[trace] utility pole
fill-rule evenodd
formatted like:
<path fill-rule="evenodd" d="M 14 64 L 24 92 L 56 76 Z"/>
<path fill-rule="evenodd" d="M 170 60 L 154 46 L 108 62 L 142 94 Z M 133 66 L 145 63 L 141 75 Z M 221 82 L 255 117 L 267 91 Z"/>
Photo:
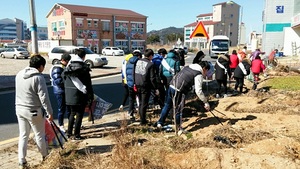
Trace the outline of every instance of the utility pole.
<path fill-rule="evenodd" d="M 30 26 L 31 36 L 32 48 L 32 52 L 33 54 L 37 54 L 39 53 L 38 51 L 37 34 L 37 28 L 35 12 L 35 5 L 34 0 L 29 0 L 29 5 L 30 21 Z"/>

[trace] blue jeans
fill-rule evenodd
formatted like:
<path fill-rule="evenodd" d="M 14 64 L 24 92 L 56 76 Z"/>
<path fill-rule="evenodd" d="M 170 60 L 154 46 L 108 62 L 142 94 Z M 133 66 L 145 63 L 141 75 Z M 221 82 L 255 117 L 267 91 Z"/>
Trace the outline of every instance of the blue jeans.
<path fill-rule="evenodd" d="M 56 100 L 57 100 L 58 108 L 58 122 L 59 126 L 63 126 L 64 124 L 64 118 L 66 112 L 67 116 L 68 118 L 69 116 L 69 112 L 70 112 L 69 108 L 66 104 L 65 99 L 65 94 L 63 93 L 61 94 L 55 94 Z"/>
<path fill-rule="evenodd" d="M 181 92 L 177 92 L 177 94 L 173 88 L 169 87 L 168 92 L 167 90 L 166 100 L 163 108 L 161 112 L 160 117 L 157 123 L 158 124 L 164 125 L 166 119 L 168 115 L 168 114 L 173 107 L 173 100 L 171 100 L 175 97 L 176 120 L 176 125 L 180 124 L 180 119 L 182 114 L 182 110 L 184 106 L 184 96 Z M 176 96 L 175 96 L 175 92 L 176 94 Z"/>

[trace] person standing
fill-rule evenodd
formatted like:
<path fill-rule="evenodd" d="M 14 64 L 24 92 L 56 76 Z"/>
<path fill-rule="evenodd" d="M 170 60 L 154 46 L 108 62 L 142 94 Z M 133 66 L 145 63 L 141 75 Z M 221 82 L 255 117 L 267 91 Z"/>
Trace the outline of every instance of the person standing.
<path fill-rule="evenodd" d="M 258 84 L 259 78 L 259 74 L 265 70 L 266 68 L 261 59 L 260 56 L 256 56 L 256 58 L 252 61 L 251 66 L 251 70 L 253 74 L 254 78 L 253 81 L 253 85 L 252 89 L 255 90 L 256 90 Z"/>
<path fill-rule="evenodd" d="M 53 88 L 53 92 L 55 96 L 57 102 L 58 108 L 58 123 L 61 131 L 65 132 L 64 125 L 64 120 L 65 112 L 69 118 L 69 108 L 70 107 L 66 106 L 65 97 L 65 92 L 63 80 L 62 75 L 63 72 L 65 67 L 71 59 L 71 56 L 67 53 L 66 53 L 61 56 L 61 59 L 59 63 L 53 65 L 50 71 L 51 84 Z"/>
<path fill-rule="evenodd" d="M 163 78 L 165 77 L 161 75 L 161 71 L 160 67 L 163 62 L 165 61 L 165 57 L 167 53 L 166 49 L 164 48 L 162 48 L 158 50 L 158 54 L 154 54 L 153 58 L 152 59 L 152 63 L 154 64 L 156 77 L 157 77 L 157 84 L 160 95 L 160 96 L 155 95 L 153 96 L 154 104 L 160 104 L 158 105 L 162 108 L 164 104 L 165 95 L 166 91 L 165 92 L 164 81 L 167 80 Z"/>
<path fill-rule="evenodd" d="M 85 107 L 91 105 L 93 100 L 94 95 L 92 85 L 90 73 L 91 69 L 90 70 L 89 65 L 84 62 L 85 57 L 86 53 L 83 49 L 75 49 L 75 56 L 70 60 L 63 73 L 64 85 L 65 89 L 66 101 L 66 105 L 70 106 L 70 113 L 67 133 L 67 137 L 70 138 L 73 134 L 73 127 L 75 122 L 74 137 L 75 140 L 80 140 L 84 139 L 80 134 L 80 130 L 84 113 Z M 76 115 L 76 121 L 74 120 Z"/>
<path fill-rule="evenodd" d="M 134 50 L 133 52 L 133 56 L 129 59 L 127 64 L 126 67 L 126 77 L 129 93 L 129 103 L 128 116 L 133 120 L 135 119 L 134 114 L 134 104 L 136 100 L 138 102 L 136 91 L 135 80 L 134 74 L 137 61 L 142 58 L 142 55 L 140 51 L 138 50 Z"/>
<path fill-rule="evenodd" d="M 156 124 L 158 128 L 161 128 L 164 124 L 169 112 L 173 106 L 173 99 L 175 99 L 176 119 L 176 126 L 180 128 L 181 128 L 181 122 L 182 110 L 184 106 L 185 95 L 189 92 L 193 85 L 195 86 L 195 92 L 200 100 L 204 103 L 204 108 L 209 111 L 210 110 L 210 106 L 202 90 L 203 76 L 205 76 L 210 67 L 209 63 L 206 61 L 202 61 L 198 63 L 186 66 L 179 72 L 175 75 L 170 83 L 170 87 L 169 88 L 168 93 L 165 104 L 161 112 L 160 117 Z"/>
<path fill-rule="evenodd" d="M 122 85 L 124 88 L 124 92 L 123 96 L 122 103 L 119 108 L 119 111 L 123 111 L 123 108 L 126 103 L 127 99 L 129 96 L 129 91 L 127 83 L 126 70 L 126 66 L 129 60 L 133 55 L 134 54 L 130 54 L 126 55 L 126 56 L 123 62 L 122 63 L 121 75 L 122 79 Z"/>
<path fill-rule="evenodd" d="M 160 68 L 162 72 L 161 73 L 163 78 L 161 79 L 165 79 L 164 82 L 165 91 L 165 96 L 164 100 L 166 100 L 167 96 L 168 93 L 167 93 L 170 83 L 170 82 L 175 74 L 177 74 L 180 70 L 180 63 L 176 56 L 175 51 L 170 51 L 167 55 L 165 59 L 163 61 Z"/>
<path fill-rule="evenodd" d="M 193 64 L 201 62 L 204 57 L 206 56 L 203 51 L 200 50 L 199 53 L 198 51 L 194 59 L 193 60 L 192 64 L 193 62 Z"/>
<path fill-rule="evenodd" d="M 155 73 L 155 69 L 154 65 L 151 61 L 153 57 L 154 53 L 152 49 L 146 49 L 144 54 L 145 58 L 139 59 L 136 63 L 134 76 L 135 80 L 135 84 L 137 88 L 138 96 L 140 102 L 139 109 L 140 119 L 140 123 L 141 125 L 145 125 L 147 124 L 146 115 L 146 111 L 148 107 L 149 97 L 150 99 L 151 90 L 155 90 L 155 94 L 159 96 L 159 93 L 157 83 L 157 78 Z"/>
<path fill-rule="evenodd" d="M 236 81 L 234 89 L 234 94 L 237 94 L 238 93 L 237 89 L 239 88 L 239 93 L 241 94 L 243 92 L 244 78 L 246 76 L 250 74 L 251 61 L 247 58 L 245 58 L 247 57 L 243 58 L 242 62 L 239 63 L 234 72 L 234 77 Z"/>
<path fill-rule="evenodd" d="M 229 68 L 229 58 L 227 54 L 223 55 L 220 55 L 216 62 L 215 67 L 216 70 L 215 74 L 215 78 L 217 82 L 218 86 L 216 93 L 216 98 L 220 98 L 221 91 L 221 87 L 223 84 L 224 90 L 224 94 L 223 96 L 224 98 L 227 97 L 227 80 Z"/>
<path fill-rule="evenodd" d="M 233 77 L 233 74 L 235 69 L 239 63 L 239 58 L 238 58 L 236 50 L 233 50 L 231 55 L 230 56 L 230 64 L 229 62 L 230 71 L 228 73 L 230 79 L 234 78 Z"/>
<path fill-rule="evenodd" d="M 46 61 L 41 55 L 35 55 L 30 58 L 29 66 L 17 73 L 16 78 L 15 84 L 16 88 L 15 103 L 16 113 L 18 121 L 19 129 L 18 156 L 20 169 L 21 168 L 25 167 L 27 163 L 26 158 L 28 141 L 30 133 L 31 127 L 33 131 L 35 136 L 35 140 L 39 151 L 42 155 L 43 159 L 48 155 L 47 147 L 45 137 L 45 114 L 49 121 L 53 121 L 53 112 L 47 89 L 46 82 L 42 73 L 45 67 Z M 41 108 L 44 108 L 45 112 L 44 114 Z"/>

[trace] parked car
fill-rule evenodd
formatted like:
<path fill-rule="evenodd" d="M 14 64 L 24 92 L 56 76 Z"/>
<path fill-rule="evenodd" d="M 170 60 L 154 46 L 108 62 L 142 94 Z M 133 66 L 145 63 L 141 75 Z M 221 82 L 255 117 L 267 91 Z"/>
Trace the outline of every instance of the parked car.
<path fill-rule="evenodd" d="M 117 47 L 104 47 L 106 48 L 102 49 L 102 54 L 105 55 L 119 56 L 123 56 L 124 55 L 124 51 Z"/>
<path fill-rule="evenodd" d="M 0 48 L 0 54 L 7 49 L 8 48 Z"/>
<path fill-rule="evenodd" d="M 23 58 L 27 59 L 29 56 L 29 52 L 24 48 L 7 48 L 2 52 L 1 53 L 1 57 L 4 58 L 15 58 L 13 59 Z"/>
<path fill-rule="evenodd" d="M 101 56 L 98 54 L 96 54 L 90 50 L 91 49 L 85 47 L 71 46 L 59 46 L 52 48 L 50 52 L 48 54 L 49 59 L 52 60 L 52 64 L 54 64 L 61 59 L 61 55 L 64 53 L 70 53 L 71 57 L 75 56 L 75 49 L 82 49 L 86 51 L 85 63 L 89 64 L 91 68 L 94 67 L 103 67 L 103 66 L 108 64 L 108 59 L 107 61 L 106 57 Z"/>

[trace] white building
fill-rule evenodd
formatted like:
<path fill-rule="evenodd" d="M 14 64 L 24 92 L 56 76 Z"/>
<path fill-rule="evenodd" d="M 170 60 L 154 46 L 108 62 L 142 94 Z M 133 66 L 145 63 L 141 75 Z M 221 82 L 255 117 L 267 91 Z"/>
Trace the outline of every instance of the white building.
<path fill-rule="evenodd" d="M 207 48 L 209 41 L 205 43 L 206 42 L 199 42 L 189 38 L 192 33 L 194 30 L 197 24 L 197 22 L 202 21 L 209 37 L 212 37 L 216 35 L 224 35 L 228 36 L 231 42 L 231 46 L 235 46 L 242 40 L 242 36 L 246 35 L 241 33 L 239 27 L 240 23 L 240 5 L 239 5 L 232 1 L 227 1 L 229 2 L 224 2 L 216 4 L 213 5 L 213 12 L 211 13 L 205 14 L 201 14 L 196 17 L 197 18 L 196 22 L 188 24 L 189 25 L 184 26 L 184 44 L 185 46 L 189 46 L 191 48 Z M 239 34 L 241 34 L 241 38 L 239 40 Z"/>
<path fill-rule="evenodd" d="M 292 42 L 296 46 L 300 46 L 300 5 L 300 0 L 286 0 L 282 1 L 274 0 L 265 0 L 265 6 L 263 14 L 263 33 L 262 46 L 262 50 L 268 53 L 275 49 L 282 51 L 286 55 L 293 55 Z"/>

